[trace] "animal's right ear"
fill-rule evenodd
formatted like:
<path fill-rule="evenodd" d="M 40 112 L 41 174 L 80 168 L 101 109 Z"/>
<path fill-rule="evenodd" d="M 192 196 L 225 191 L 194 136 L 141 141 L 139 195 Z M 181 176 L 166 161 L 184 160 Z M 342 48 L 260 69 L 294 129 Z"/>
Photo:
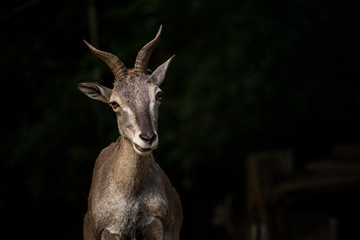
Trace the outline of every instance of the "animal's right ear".
<path fill-rule="evenodd" d="M 110 95 L 111 97 L 112 90 L 106 87 L 105 87 L 98 83 L 92 82 L 85 82 L 83 83 L 79 83 L 77 86 L 80 91 L 90 98 L 101 101 L 107 103 L 109 103 Z"/>

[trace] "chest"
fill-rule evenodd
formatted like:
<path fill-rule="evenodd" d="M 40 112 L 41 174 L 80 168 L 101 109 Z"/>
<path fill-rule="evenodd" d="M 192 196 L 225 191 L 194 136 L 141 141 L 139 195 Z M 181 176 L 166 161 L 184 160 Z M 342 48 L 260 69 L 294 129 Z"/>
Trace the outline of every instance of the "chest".
<path fill-rule="evenodd" d="M 163 219 L 167 213 L 168 203 L 166 199 L 164 191 L 161 187 L 161 184 L 154 187 L 149 186 L 149 184 L 145 184 L 143 188 L 134 196 L 130 197 L 127 196 L 114 186 L 110 186 L 103 192 L 101 196 L 98 196 L 97 201 L 92 202 L 93 208 L 92 215 L 97 222 L 96 224 L 98 229 L 106 229 L 109 233 L 119 235 L 117 236 L 131 237 L 135 238 L 141 234 L 143 228 L 153 221 L 155 217 L 158 218 Z"/>

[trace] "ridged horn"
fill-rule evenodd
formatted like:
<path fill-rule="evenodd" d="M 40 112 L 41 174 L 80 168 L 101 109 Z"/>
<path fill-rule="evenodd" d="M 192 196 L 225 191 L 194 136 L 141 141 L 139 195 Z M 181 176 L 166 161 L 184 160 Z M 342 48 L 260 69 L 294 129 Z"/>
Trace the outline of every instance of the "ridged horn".
<path fill-rule="evenodd" d="M 122 61 L 116 56 L 110 53 L 103 51 L 97 49 L 87 42 L 88 41 L 83 40 L 84 42 L 94 54 L 107 64 L 108 66 L 111 70 L 115 78 L 115 81 L 119 80 L 127 73 L 127 69 Z"/>
<path fill-rule="evenodd" d="M 162 29 L 162 25 L 160 25 L 160 27 L 154 39 L 146 44 L 138 53 L 136 59 L 134 69 L 135 72 L 142 73 L 146 73 L 147 71 L 148 64 L 151 56 L 159 41 L 160 36 Z"/>

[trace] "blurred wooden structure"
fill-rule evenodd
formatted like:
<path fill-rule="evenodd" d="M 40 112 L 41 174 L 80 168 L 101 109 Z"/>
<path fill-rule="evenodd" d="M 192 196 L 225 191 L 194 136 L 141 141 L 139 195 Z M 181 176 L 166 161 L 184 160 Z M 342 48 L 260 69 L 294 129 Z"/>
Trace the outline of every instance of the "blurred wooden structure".
<path fill-rule="evenodd" d="M 291 151 L 272 151 L 248 155 L 247 161 L 247 213 L 251 223 L 249 240 L 297 239 L 338 240 L 338 215 L 346 202 L 344 198 L 354 196 L 360 189 L 360 145 L 345 146 L 335 147 L 328 159 L 310 161 L 298 169 L 294 168 L 295 161 Z"/>

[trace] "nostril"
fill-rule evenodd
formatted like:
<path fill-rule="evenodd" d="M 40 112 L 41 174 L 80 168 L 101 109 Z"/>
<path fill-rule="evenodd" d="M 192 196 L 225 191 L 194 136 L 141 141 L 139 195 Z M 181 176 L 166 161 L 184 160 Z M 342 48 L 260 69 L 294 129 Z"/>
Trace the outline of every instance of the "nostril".
<path fill-rule="evenodd" d="M 144 141 L 150 144 L 154 142 L 156 140 L 157 136 L 155 133 L 149 134 L 143 134 L 143 133 L 138 136 Z"/>
<path fill-rule="evenodd" d="M 157 135 L 155 134 L 154 133 L 151 139 L 151 142 L 153 142 L 157 139 Z"/>

